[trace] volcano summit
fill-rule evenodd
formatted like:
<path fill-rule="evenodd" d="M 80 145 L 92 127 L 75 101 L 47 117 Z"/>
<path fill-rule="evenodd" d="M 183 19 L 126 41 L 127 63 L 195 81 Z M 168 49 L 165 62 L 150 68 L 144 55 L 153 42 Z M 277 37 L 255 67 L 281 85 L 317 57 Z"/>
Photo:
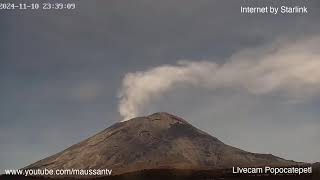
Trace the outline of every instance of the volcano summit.
<path fill-rule="evenodd" d="M 282 166 L 297 165 L 298 163 L 290 161 L 268 154 L 260 154 L 247 152 L 225 144 L 216 138 L 194 127 L 186 121 L 176 116 L 166 113 L 156 113 L 146 117 L 140 117 L 134 118 L 128 121 L 117 123 L 99 133 L 52 156 L 39 161 L 24 168 L 27 169 L 106 169 L 104 168 L 113 169 L 112 174 L 120 174 L 149 169 L 180 169 L 207 170 L 233 168 L 233 166 L 246 167 L 271 166 Z"/>

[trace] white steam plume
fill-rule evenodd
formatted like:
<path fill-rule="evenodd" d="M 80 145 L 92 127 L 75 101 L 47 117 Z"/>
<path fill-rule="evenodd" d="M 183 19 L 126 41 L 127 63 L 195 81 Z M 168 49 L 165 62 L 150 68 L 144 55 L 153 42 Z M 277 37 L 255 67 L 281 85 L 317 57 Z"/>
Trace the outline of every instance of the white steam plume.
<path fill-rule="evenodd" d="M 152 68 L 145 71 L 126 74 L 123 80 L 121 89 L 119 93 L 120 102 L 119 103 L 119 111 L 124 120 L 138 116 L 145 107 L 155 98 L 159 98 L 166 92 L 182 85 L 183 87 L 192 86 L 214 90 L 218 88 L 235 88 L 241 90 L 245 90 L 250 93 L 259 94 L 278 93 L 296 102 L 311 96 L 320 94 L 320 37 L 314 37 L 311 39 L 282 43 L 274 43 L 268 46 L 254 49 L 249 49 L 238 53 L 234 55 L 223 64 L 219 64 L 207 61 L 180 61 L 175 65 L 164 65 Z"/>

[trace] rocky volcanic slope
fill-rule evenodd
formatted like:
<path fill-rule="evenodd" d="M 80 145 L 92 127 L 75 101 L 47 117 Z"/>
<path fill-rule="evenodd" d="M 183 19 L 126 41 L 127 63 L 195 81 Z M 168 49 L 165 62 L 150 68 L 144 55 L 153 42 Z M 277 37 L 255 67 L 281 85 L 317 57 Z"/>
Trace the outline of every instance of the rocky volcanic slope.
<path fill-rule="evenodd" d="M 230 146 L 225 144 L 216 138 L 194 127 L 181 118 L 165 113 L 156 113 L 151 116 L 134 118 L 128 121 L 117 123 L 97 134 L 57 154 L 39 161 L 26 167 L 25 169 L 42 169 L 46 168 L 55 169 L 102 169 L 107 168 L 113 170 L 112 174 L 118 174 L 145 169 L 208 169 L 229 168 L 233 166 L 262 166 L 266 165 L 273 166 L 283 166 L 296 164 L 295 162 L 286 160 L 269 154 L 259 154 L 247 152 Z"/>

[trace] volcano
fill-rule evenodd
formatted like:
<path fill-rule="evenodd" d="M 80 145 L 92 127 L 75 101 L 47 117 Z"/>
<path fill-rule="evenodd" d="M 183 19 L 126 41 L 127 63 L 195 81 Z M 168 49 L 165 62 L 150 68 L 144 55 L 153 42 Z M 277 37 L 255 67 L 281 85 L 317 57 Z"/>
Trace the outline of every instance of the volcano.
<path fill-rule="evenodd" d="M 105 168 L 112 169 L 112 174 L 118 174 L 151 169 L 187 169 L 206 170 L 230 168 L 234 166 L 281 166 L 296 165 L 298 163 L 280 158 L 270 154 L 260 154 L 248 152 L 228 145 L 222 142 L 216 138 L 196 128 L 181 118 L 167 113 L 162 112 L 153 114 L 145 117 L 138 117 L 124 122 L 120 122 L 113 125 L 99 133 L 52 156 L 39 161 L 24 168 L 25 169 L 105 169 Z"/>

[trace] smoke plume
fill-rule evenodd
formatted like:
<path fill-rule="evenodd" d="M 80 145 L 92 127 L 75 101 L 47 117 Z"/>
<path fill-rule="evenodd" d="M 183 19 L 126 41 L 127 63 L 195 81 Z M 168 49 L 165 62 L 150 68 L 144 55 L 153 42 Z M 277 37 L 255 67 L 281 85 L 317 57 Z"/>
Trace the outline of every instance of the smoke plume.
<path fill-rule="evenodd" d="M 266 95 L 272 93 L 277 93 L 282 96 L 288 98 L 289 102 L 298 102 L 303 101 L 312 96 L 320 94 L 320 52 L 318 48 L 320 45 L 320 37 L 314 37 L 310 39 L 291 41 L 278 41 L 270 45 L 258 48 L 244 50 L 235 54 L 228 59 L 224 60 L 225 63 L 219 64 L 209 60 L 199 61 L 180 61 L 173 65 L 164 65 L 156 67 L 143 71 L 126 74 L 123 80 L 121 89 L 119 93 L 119 111 L 124 120 L 138 116 L 143 110 L 153 99 L 160 98 L 165 93 L 178 87 L 186 87 L 191 86 L 213 90 L 220 88 L 231 88 L 239 90 L 244 90 L 250 93 L 258 95 Z"/>

